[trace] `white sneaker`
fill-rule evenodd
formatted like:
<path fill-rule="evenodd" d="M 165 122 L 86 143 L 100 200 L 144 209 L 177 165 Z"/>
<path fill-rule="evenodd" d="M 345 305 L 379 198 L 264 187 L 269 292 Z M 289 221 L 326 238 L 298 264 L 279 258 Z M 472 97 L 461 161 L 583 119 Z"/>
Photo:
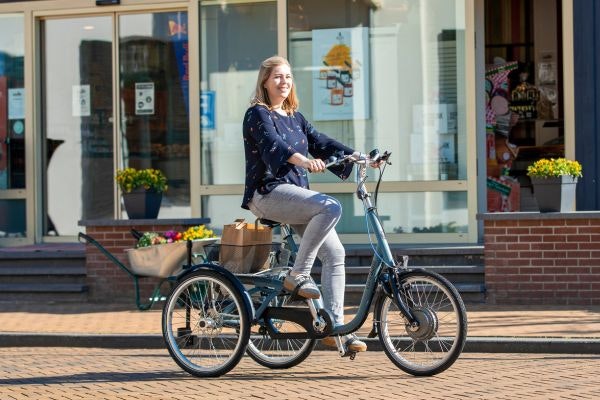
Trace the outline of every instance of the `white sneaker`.
<path fill-rule="evenodd" d="M 341 337 L 342 341 L 346 346 L 349 351 L 358 352 L 363 352 L 367 350 L 367 345 L 363 341 L 359 340 L 357 336 L 353 334 L 349 334 Z M 332 347 L 337 347 L 336 341 L 334 336 L 330 336 L 322 339 L 322 344 Z"/>
<path fill-rule="evenodd" d="M 309 275 L 303 274 L 299 274 L 294 276 L 290 275 L 286 276 L 283 283 L 283 287 L 287 290 L 291 292 L 296 292 L 300 296 L 305 298 L 314 299 L 319 299 L 321 295 L 319 290 L 314 282 Z"/>

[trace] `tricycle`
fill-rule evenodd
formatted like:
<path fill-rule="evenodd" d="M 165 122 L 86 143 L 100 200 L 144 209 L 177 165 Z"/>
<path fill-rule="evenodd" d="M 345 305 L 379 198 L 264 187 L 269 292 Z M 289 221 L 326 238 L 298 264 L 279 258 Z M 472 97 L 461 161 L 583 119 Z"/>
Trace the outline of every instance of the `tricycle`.
<path fill-rule="evenodd" d="M 370 156 L 357 159 L 342 157 L 330 161 L 329 166 L 349 162 L 356 163 L 357 195 L 364 205 L 367 231 L 373 252 L 370 270 L 358 310 L 351 321 L 342 325 L 334 325 L 332 317 L 321 299 L 303 299 L 283 288 L 283 280 L 291 268 L 296 247 L 290 227 L 275 221 L 261 221 L 281 229 L 283 240 L 280 246 L 273 251 L 272 263 L 267 269 L 254 273 L 234 273 L 215 262 L 209 261 L 192 265 L 176 278 L 175 285 L 163 308 L 162 321 L 163 336 L 169 353 L 177 364 L 190 374 L 200 377 L 215 377 L 223 375 L 236 366 L 245 352 L 259 364 L 273 369 L 290 368 L 305 360 L 313 350 L 318 339 L 334 336 L 339 356 L 353 358 L 357 355 L 347 347 L 340 337 L 358 330 L 365 322 L 373 303 L 374 316 L 369 337 L 378 337 L 385 353 L 394 364 L 405 372 L 419 376 L 429 376 L 442 372 L 451 366 L 461 354 L 467 336 L 467 318 L 464 304 L 456 288 L 445 278 L 433 272 L 408 268 L 408 257 L 404 256 L 400 261 L 394 259 L 377 212 L 377 193 L 390 153 L 371 152 Z M 375 159 L 385 160 L 375 191 L 374 202 L 366 187 L 366 166 Z"/>

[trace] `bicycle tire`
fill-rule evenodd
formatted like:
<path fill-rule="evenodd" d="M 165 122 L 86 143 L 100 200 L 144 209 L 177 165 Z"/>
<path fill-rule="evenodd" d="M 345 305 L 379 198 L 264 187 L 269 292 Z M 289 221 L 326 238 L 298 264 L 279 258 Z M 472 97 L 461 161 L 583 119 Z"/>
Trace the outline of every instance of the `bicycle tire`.
<path fill-rule="evenodd" d="M 242 294 L 228 278 L 216 272 L 203 270 L 194 272 L 177 284 L 168 298 L 163 309 L 162 320 L 163 337 L 170 355 L 183 370 L 197 377 L 218 377 L 228 372 L 238 364 L 246 349 L 250 332 L 250 322 Z"/>
<path fill-rule="evenodd" d="M 250 338 L 246 352 L 258 364 L 271 369 L 287 369 L 296 366 L 306 359 L 314 349 L 316 344 L 316 339 L 271 339 L 262 322 L 258 321 L 257 323 L 252 325 Z M 279 332 L 288 332 L 296 330 L 295 324 L 289 321 L 276 322 Z M 280 307 L 289 305 L 289 295 L 275 297 L 270 303 Z M 260 299 L 254 299 L 252 300 L 261 303 Z"/>
<path fill-rule="evenodd" d="M 445 278 L 433 272 L 420 270 L 410 272 L 403 276 L 399 286 L 400 294 L 407 305 L 412 304 L 411 309 L 421 324 L 415 331 L 405 324 L 402 315 L 393 300 L 387 296 L 377 303 L 375 315 L 379 339 L 387 356 L 397 367 L 410 374 L 417 376 L 431 376 L 444 371 L 454 363 L 462 352 L 467 337 L 467 318 L 464 304 L 456 288 Z"/>

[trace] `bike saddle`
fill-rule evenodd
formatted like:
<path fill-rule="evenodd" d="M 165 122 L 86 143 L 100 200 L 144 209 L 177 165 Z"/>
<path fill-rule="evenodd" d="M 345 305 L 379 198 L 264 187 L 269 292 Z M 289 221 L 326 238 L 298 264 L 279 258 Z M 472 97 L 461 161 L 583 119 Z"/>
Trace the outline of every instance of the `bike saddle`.
<path fill-rule="evenodd" d="M 264 218 L 260 218 L 259 221 L 261 224 L 272 228 L 279 226 L 282 223 Z"/>

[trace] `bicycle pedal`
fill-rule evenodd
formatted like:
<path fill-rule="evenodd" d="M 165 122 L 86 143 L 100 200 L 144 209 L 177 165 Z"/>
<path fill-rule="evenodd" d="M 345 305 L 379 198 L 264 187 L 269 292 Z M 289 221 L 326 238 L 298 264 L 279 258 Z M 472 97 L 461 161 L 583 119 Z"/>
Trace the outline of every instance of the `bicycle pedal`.
<path fill-rule="evenodd" d="M 357 354 L 357 352 L 349 352 L 348 355 L 349 359 L 352 361 L 354 360 Z"/>

